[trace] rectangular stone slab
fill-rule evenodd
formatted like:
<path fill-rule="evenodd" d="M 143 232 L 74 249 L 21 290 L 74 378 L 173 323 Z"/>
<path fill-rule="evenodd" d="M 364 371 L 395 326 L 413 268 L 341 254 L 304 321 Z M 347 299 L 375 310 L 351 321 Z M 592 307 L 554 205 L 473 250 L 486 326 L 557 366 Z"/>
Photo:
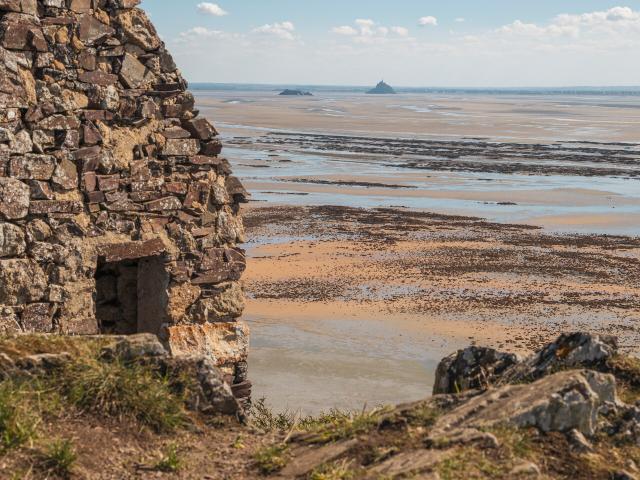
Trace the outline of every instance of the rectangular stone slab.
<path fill-rule="evenodd" d="M 142 258 L 160 255 L 166 251 L 166 247 L 159 237 L 154 239 L 145 241 L 118 243 L 101 245 L 96 248 L 98 256 L 104 259 L 104 261 L 109 263 Z"/>
<path fill-rule="evenodd" d="M 211 357 L 218 366 L 234 364 L 246 360 L 248 354 L 249 326 L 242 322 L 225 322 L 223 323 L 209 323 L 201 325 L 180 325 L 169 327 L 167 331 L 167 341 L 172 355 L 177 356 L 202 355 Z"/>

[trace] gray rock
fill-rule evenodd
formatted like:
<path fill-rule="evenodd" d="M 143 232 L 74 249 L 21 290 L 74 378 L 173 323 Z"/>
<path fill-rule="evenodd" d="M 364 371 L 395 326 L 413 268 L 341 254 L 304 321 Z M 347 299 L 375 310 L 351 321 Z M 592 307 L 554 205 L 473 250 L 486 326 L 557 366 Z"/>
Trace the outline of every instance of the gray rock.
<path fill-rule="evenodd" d="M 550 344 L 534 355 L 508 369 L 499 379 L 499 383 L 503 384 L 516 383 L 535 380 L 555 371 L 573 368 L 589 368 L 601 366 L 608 359 L 615 355 L 618 349 L 616 337 L 578 332 L 580 333 L 563 334 L 554 342 Z"/>
<path fill-rule="evenodd" d="M 72 361 L 72 356 L 68 353 L 64 352 L 59 354 L 42 354 L 32 355 L 18 359 L 15 363 L 16 368 L 33 374 L 41 375 L 63 367 Z"/>
<path fill-rule="evenodd" d="M 135 361 L 143 359 L 160 358 L 166 358 L 169 354 L 156 335 L 150 334 L 137 334 L 119 338 L 115 344 L 105 347 L 102 352 L 103 358 L 120 358 L 125 361 Z"/>
<path fill-rule="evenodd" d="M 525 461 L 518 464 L 511 470 L 509 478 L 539 478 L 542 476 L 539 466 L 532 462 Z"/>
<path fill-rule="evenodd" d="M 591 444 L 579 430 L 573 429 L 567 433 L 567 438 L 573 449 L 581 453 L 591 452 L 593 450 L 593 446 Z"/>
<path fill-rule="evenodd" d="M 223 375 L 211 358 L 197 356 L 191 357 L 171 357 L 164 360 L 165 367 L 169 376 L 186 376 L 197 379 L 196 390 L 190 392 L 192 396 L 188 401 L 190 409 L 207 414 L 223 414 L 245 416 L 239 401 L 234 397 L 230 385 L 224 381 Z"/>
<path fill-rule="evenodd" d="M 153 74 L 147 70 L 147 68 L 136 58 L 134 56 L 127 53 L 124 56 L 120 72 L 120 76 L 124 83 L 130 88 L 138 88 L 153 81 Z"/>
<path fill-rule="evenodd" d="M 472 346 L 459 351 L 442 360 L 437 367 L 433 390 L 433 394 L 459 393 L 466 390 L 484 388 L 493 383 L 508 368 L 516 364 L 519 360 L 517 355 L 500 352 L 494 349 Z"/>
<path fill-rule="evenodd" d="M 450 438 L 462 435 L 468 430 L 477 431 L 500 425 L 507 425 L 515 427 L 535 427 L 545 432 L 555 431 L 568 432 L 574 429 L 587 436 L 593 435 L 596 429 L 598 408 L 606 402 L 616 402 L 616 388 L 614 376 L 583 370 L 577 370 L 558 373 L 545 377 L 531 384 L 517 385 L 509 385 L 494 389 L 472 398 L 438 419 L 430 436 L 430 441 L 437 443 L 445 442 Z"/>

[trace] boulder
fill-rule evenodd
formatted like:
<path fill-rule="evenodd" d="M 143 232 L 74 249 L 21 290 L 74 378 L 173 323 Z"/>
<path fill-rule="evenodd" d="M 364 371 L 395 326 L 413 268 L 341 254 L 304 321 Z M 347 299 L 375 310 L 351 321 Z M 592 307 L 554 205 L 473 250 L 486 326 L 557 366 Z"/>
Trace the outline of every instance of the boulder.
<path fill-rule="evenodd" d="M 519 359 L 517 355 L 500 352 L 494 349 L 472 346 L 459 351 L 443 359 L 438 365 L 432 394 L 441 394 L 458 393 L 471 389 L 482 389 L 491 384 L 510 367 L 518 363 Z"/>
<path fill-rule="evenodd" d="M 555 341 L 545 347 L 539 352 L 506 370 L 499 380 L 500 384 L 518 383 L 538 379 L 555 371 L 574 368 L 597 368 L 603 366 L 607 360 L 617 354 L 618 348 L 616 337 L 581 332 L 563 334 Z"/>
<path fill-rule="evenodd" d="M 544 432 L 569 432 L 575 430 L 588 436 L 595 434 L 599 409 L 606 403 L 617 403 L 615 376 L 586 370 L 576 370 L 563 372 L 545 377 L 531 384 L 507 385 L 476 396 L 439 418 L 433 428 L 429 438 L 430 442 L 442 444 L 474 432 L 482 432 L 488 428 L 500 426 L 525 427 L 535 427 Z"/>
<path fill-rule="evenodd" d="M 516 355 L 482 347 L 469 347 L 447 357 L 440 362 L 437 368 L 433 390 L 433 394 L 458 393 L 471 389 L 485 389 L 492 385 L 505 385 L 532 381 L 559 370 L 575 368 L 595 368 L 602 367 L 608 359 L 617 353 L 617 341 L 615 337 L 580 332 L 578 333 L 562 334 L 558 339 L 530 357 L 522 359 Z"/>

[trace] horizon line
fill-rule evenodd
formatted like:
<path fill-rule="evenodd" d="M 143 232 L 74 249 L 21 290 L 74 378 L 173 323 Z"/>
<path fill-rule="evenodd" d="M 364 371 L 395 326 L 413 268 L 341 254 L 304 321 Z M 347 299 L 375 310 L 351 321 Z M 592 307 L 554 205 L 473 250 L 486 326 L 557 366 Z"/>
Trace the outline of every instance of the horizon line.
<path fill-rule="evenodd" d="M 431 86 L 403 85 L 391 85 L 395 88 L 416 89 L 465 89 L 469 90 L 480 89 L 640 89 L 640 84 L 637 85 L 554 85 L 546 86 L 534 85 L 512 86 L 497 86 L 493 85 L 483 86 L 451 86 L 435 85 Z M 246 86 L 261 86 L 284 87 L 294 86 L 307 87 L 318 87 L 371 88 L 371 85 L 343 84 L 324 84 L 302 83 L 272 83 L 236 82 L 190 81 L 189 85 L 223 85 Z"/>

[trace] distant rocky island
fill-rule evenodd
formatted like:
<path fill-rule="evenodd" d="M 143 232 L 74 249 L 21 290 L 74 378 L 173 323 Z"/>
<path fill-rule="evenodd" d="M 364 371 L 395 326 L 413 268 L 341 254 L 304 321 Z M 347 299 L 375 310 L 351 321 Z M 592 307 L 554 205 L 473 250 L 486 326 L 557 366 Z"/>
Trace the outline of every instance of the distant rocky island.
<path fill-rule="evenodd" d="M 383 81 L 380 81 L 376 86 L 376 87 L 366 92 L 368 94 L 396 94 L 396 91 L 389 85 Z"/>
<path fill-rule="evenodd" d="M 306 91 L 290 89 L 286 89 L 283 91 L 278 95 L 285 96 L 312 96 L 312 93 Z"/>

